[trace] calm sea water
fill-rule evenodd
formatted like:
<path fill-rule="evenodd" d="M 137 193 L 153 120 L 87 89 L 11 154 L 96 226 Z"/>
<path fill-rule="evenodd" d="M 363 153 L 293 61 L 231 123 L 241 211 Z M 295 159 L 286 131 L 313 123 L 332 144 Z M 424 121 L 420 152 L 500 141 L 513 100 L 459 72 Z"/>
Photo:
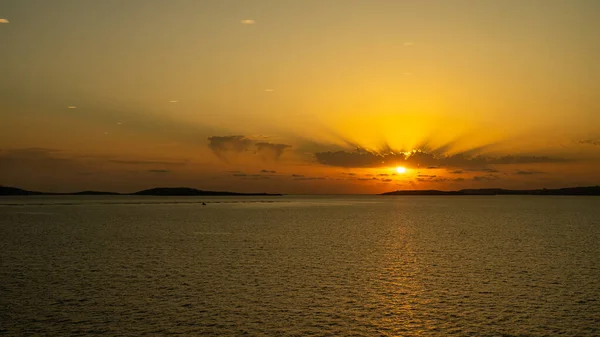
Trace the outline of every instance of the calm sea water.
<path fill-rule="evenodd" d="M 0 198 L 0 335 L 57 335 L 98 334 L 113 335 L 170 334 L 227 336 L 600 336 L 600 197 L 394 197 L 372 196 L 360 197 L 205 198 L 161 198 L 100 197 Z"/>

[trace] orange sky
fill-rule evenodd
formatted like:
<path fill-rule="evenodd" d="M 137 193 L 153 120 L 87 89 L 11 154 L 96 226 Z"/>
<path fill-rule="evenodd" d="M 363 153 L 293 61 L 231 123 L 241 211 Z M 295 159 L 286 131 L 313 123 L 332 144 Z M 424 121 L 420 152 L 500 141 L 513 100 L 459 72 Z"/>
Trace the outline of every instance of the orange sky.
<path fill-rule="evenodd" d="M 600 2 L 593 0 L 462 1 L 454 0 L 336 0 L 176 1 L 142 0 L 68 1 L 3 0 L 0 6 L 0 184 L 44 191 L 102 190 L 129 191 L 159 186 L 185 186 L 213 190 L 296 193 L 375 193 L 401 189 L 453 189 L 487 187 L 534 188 L 600 184 L 600 98 L 596 84 L 600 74 Z M 407 167 L 406 174 L 396 174 L 395 166 Z"/>

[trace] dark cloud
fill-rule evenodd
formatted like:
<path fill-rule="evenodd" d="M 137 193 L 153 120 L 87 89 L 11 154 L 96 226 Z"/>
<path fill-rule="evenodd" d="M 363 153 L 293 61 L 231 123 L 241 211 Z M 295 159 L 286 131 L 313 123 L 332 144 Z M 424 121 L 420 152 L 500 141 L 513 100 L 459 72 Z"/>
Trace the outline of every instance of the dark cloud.
<path fill-rule="evenodd" d="M 594 140 L 588 139 L 586 140 L 582 140 L 577 143 L 581 144 L 597 146 L 600 146 L 600 140 Z"/>
<path fill-rule="evenodd" d="M 227 160 L 227 154 L 238 154 L 247 152 L 254 148 L 253 154 L 257 154 L 264 160 L 276 160 L 280 158 L 286 148 L 292 147 L 290 145 L 284 144 L 264 142 L 257 142 L 245 136 L 239 135 L 232 136 L 213 136 L 208 138 L 209 143 L 208 146 L 216 156 L 223 160 Z"/>
<path fill-rule="evenodd" d="M 465 172 L 462 170 L 454 170 L 449 172 L 451 174 L 462 174 Z"/>
<path fill-rule="evenodd" d="M 291 147 L 290 145 L 264 142 L 260 142 L 255 144 L 256 149 L 258 154 L 264 159 L 271 160 L 275 160 L 280 158 L 283 153 L 285 149 Z"/>
<path fill-rule="evenodd" d="M 220 158 L 223 158 L 223 155 L 228 152 L 232 152 L 237 153 L 247 151 L 249 150 L 253 143 L 253 141 L 249 139 L 244 136 L 238 135 L 232 136 L 213 136 L 208 138 L 209 142 L 208 146 L 213 152 L 216 155 Z"/>
<path fill-rule="evenodd" d="M 418 177 L 425 178 L 434 178 L 437 176 L 435 175 L 428 175 L 421 174 L 417 175 Z"/>
<path fill-rule="evenodd" d="M 298 174 L 293 174 L 290 176 L 295 177 L 299 177 L 297 178 L 304 177 L 304 175 Z"/>
<path fill-rule="evenodd" d="M 515 173 L 515 174 L 520 175 L 530 175 L 539 174 L 543 174 L 544 172 L 532 170 L 517 170 Z"/>
<path fill-rule="evenodd" d="M 342 173 L 342 174 L 351 176 L 355 176 L 357 174 L 353 173 Z"/>
<path fill-rule="evenodd" d="M 371 178 L 359 178 L 356 180 L 363 181 L 368 181 L 375 180 L 379 180 L 379 178 L 373 177 Z"/>
<path fill-rule="evenodd" d="M 386 177 L 391 175 L 387 174 L 383 173 L 384 174 L 377 174 L 377 176 Z"/>
<path fill-rule="evenodd" d="M 380 181 L 385 182 L 390 182 L 393 180 L 391 179 L 383 179 Z"/>
<path fill-rule="evenodd" d="M 238 177 L 247 177 L 248 175 L 244 173 L 235 173 L 231 176 Z"/>
<path fill-rule="evenodd" d="M 264 169 L 259 172 L 264 173 L 276 174 L 277 172 L 274 170 L 268 170 Z"/>
<path fill-rule="evenodd" d="M 491 165 L 518 164 L 545 163 L 552 163 L 566 161 L 564 159 L 545 157 L 547 156 L 519 156 L 511 155 L 499 157 L 491 157 L 480 155 L 471 155 L 475 150 L 452 155 L 438 155 L 421 151 L 417 151 L 413 152 L 408 156 L 401 152 L 378 153 L 365 150 L 366 149 L 358 149 L 354 151 L 317 152 L 315 155 L 316 161 L 324 165 L 339 167 L 385 167 L 402 165 L 412 167 L 442 167 L 467 168 L 491 171 L 485 167 Z"/>
<path fill-rule="evenodd" d="M 148 170 L 148 172 L 155 173 L 169 173 L 172 171 L 161 169 L 151 169 L 153 170 Z"/>

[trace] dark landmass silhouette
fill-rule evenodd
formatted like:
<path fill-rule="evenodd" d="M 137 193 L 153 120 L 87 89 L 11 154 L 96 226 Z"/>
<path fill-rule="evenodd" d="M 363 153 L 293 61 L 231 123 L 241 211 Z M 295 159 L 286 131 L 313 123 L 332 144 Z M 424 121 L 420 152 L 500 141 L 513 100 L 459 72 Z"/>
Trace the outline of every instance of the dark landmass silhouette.
<path fill-rule="evenodd" d="M 600 196 L 600 186 L 590 186 L 588 187 L 578 187 L 554 189 L 513 190 L 495 188 L 483 189 L 466 189 L 455 191 L 425 190 L 399 190 L 391 192 L 382 193 L 381 195 L 393 195 L 410 196 L 419 195 L 423 196 L 450 195 L 455 195 L 459 196 L 464 195 L 560 195 L 583 196 Z"/>
<path fill-rule="evenodd" d="M 280 196 L 283 194 L 251 193 L 241 193 L 217 191 L 207 191 L 190 188 L 176 187 L 178 188 L 156 188 L 144 190 L 132 193 L 123 193 L 94 191 L 85 191 L 69 193 L 55 193 L 32 191 L 25 190 L 13 187 L 0 186 L 0 196 L 17 196 L 40 195 L 118 195 L 157 196 Z"/>
<path fill-rule="evenodd" d="M 0 195 L 10 195 L 14 196 L 29 195 L 42 195 L 45 193 L 33 191 L 29 191 L 17 188 L 4 186 L 0 186 Z"/>

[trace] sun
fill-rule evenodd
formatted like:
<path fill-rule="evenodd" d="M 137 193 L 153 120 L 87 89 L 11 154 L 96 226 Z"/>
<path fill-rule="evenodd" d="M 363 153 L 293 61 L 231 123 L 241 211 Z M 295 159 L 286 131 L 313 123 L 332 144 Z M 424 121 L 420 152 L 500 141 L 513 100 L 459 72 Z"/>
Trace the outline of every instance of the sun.
<path fill-rule="evenodd" d="M 398 174 L 402 174 L 406 173 L 406 168 L 401 166 L 397 167 L 395 169 Z"/>

